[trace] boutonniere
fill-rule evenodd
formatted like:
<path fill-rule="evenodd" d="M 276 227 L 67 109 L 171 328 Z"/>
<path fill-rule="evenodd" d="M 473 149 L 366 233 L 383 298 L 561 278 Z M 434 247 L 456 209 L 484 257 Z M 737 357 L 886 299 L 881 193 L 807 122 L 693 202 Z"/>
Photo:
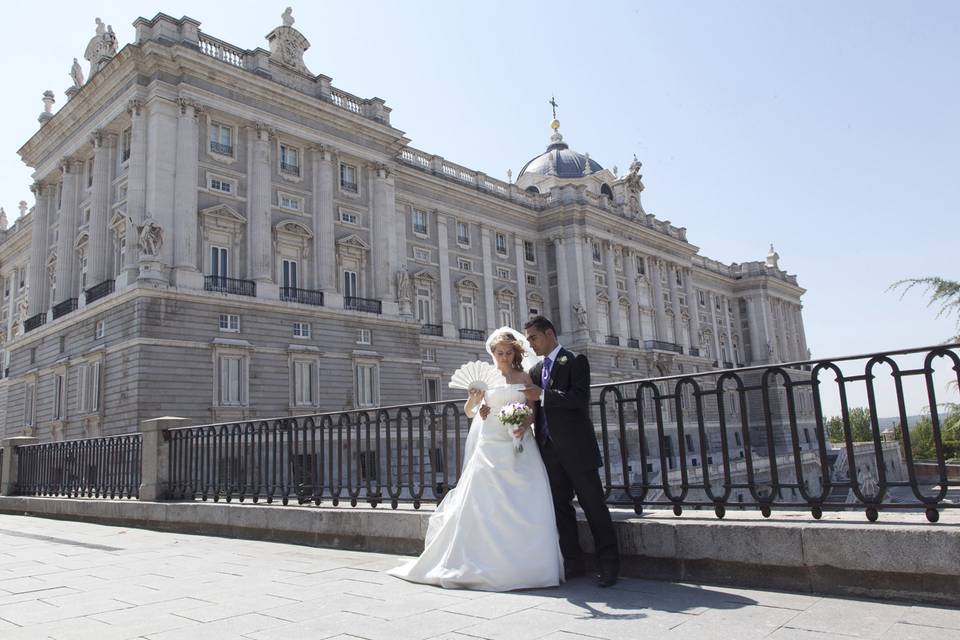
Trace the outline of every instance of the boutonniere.
<path fill-rule="evenodd" d="M 558 358 L 557 363 L 562 365 L 567 363 L 566 362 L 568 361 L 568 357 L 565 355 Z"/>

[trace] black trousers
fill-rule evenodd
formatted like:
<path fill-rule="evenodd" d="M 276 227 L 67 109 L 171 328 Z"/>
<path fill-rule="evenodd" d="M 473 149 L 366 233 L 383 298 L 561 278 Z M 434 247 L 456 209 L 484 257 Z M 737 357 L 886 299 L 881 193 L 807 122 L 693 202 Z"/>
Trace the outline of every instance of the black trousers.
<path fill-rule="evenodd" d="M 567 566 L 581 564 L 583 560 L 583 551 L 579 543 L 575 510 L 572 501 L 575 495 L 585 515 L 594 540 L 598 565 L 619 568 L 619 555 L 617 541 L 610 514 L 605 501 L 602 484 L 597 469 L 570 470 L 563 465 L 557 455 L 552 443 L 549 439 L 541 447 L 541 453 L 547 471 L 552 493 L 561 551 Z"/>

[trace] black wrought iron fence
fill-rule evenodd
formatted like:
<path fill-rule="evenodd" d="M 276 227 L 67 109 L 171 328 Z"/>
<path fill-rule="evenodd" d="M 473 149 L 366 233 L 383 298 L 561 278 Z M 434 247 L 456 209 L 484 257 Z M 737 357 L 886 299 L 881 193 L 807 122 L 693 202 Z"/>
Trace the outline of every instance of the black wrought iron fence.
<path fill-rule="evenodd" d="M 808 510 L 818 519 L 826 510 L 863 509 L 871 521 L 884 509 L 919 509 L 936 522 L 940 509 L 960 506 L 960 479 L 948 465 L 941 424 L 945 415 L 938 400 L 944 375 L 960 383 L 960 344 L 808 362 L 684 374 L 593 386 L 592 412 L 605 463 L 602 472 L 609 503 L 641 511 L 645 507 L 668 507 L 679 516 L 685 508 L 712 508 L 719 518 L 730 508 L 757 508 L 767 517 L 775 510 Z M 468 423 L 459 400 L 264 420 L 177 428 L 167 432 L 170 447 L 169 496 L 180 499 L 322 502 L 412 503 L 415 507 L 440 500 L 459 478 Z M 878 420 L 878 389 L 884 368 L 889 371 L 882 397 L 885 406 L 895 406 L 900 425 L 911 423 L 906 408 L 919 392 L 929 408 L 933 443 L 931 461 L 923 462 L 913 450 L 911 429 L 882 432 Z M 849 395 L 861 392 L 871 416 L 868 435 L 853 433 Z M 828 430 L 825 402 L 835 404 L 842 421 Z M 936 361 L 943 361 L 939 381 L 934 378 Z M 903 388 L 909 382 L 916 383 L 912 397 Z"/>
<path fill-rule="evenodd" d="M 141 481 L 142 451 L 143 439 L 141 433 L 116 436 L 17 446 L 14 451 L 17 456 L 16 484 L 15 491 L 16 495 L 115 498 L 138 498 Z"/>

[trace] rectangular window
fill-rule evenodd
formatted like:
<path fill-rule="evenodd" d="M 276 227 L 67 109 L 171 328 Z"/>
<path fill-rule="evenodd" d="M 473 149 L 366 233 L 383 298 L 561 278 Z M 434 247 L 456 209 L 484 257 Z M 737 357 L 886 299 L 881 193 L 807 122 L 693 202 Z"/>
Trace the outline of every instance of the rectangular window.
<path fill-rule="evenodd" d="M 95 339 L 101 339 L 105 337 L 105 320 L 98 320 L 95 324 Z"/>
<path fill-rule="evenodd" d="M 214 122 L 210 126 L 210 151 L 222 155 L 233 157 L 233 131 L 232 127 Z"/>
<path fill-rule="evenodd" d="M 359 219 L 357 214 L 342 210 L 340 212 L 340 221 L 346 224 L 355 225 L 359 225 Z"/>
<path fill-rule="evenodd" d="M 675 269 L 675 280 L 677 285 L 679 286 L 683 286 L 683 282 L 682 273 L 680 269 Z"/>
<path fill-rule="evenodd" d="M 280 171 L 283 173 L 296 176 L 300 176 L 300 153 L 299 149 L 286 145 L 280 144 Z"/>
<path fill-rule="evenodd" d="M 462 295 L 460 303 L 461 319 L 461 328 L 468 329 L 474 329 L 476 324 L 474 302 L 474 297 L 471 295 Z"/>
<path fill-rule="evenodd" d="M 456 225 L 457 243 L 463 245 L 469 245 L 470 243 L 469 227 L 467 223 L 459 221 L 457 221 Z"/>
<path fill-rule="evenodd" d="M 279 207 L 292 211 L 299 212 L 303 211 L 303 202 L 300 198 L 281 193 L 279 195 Z"/>
<path fill-rule="evenodd" d="M 427 212 L 418 209 L 414 209 L 412 217 L 413 231 L 418 234 L 425 235 L 428 233 L 427 220 Z"/>
<path fill-rule="evenodd" d="M 22 291 L 25 287 L 26 269 L 27 268 L 23 268 L 18 271 L 19 275 L 19 280 L 18 289 Z"/>
<path fill-rule="evenodd" d="M 219 330 L 225 332 L 240 332 L 240 316 L 232 314 L 219 314 Z"/>
<path fill-rule="evenodd" d="M 242 360 L 240 356 L 220 356 L 220 404 L 226 406 L 241 404 L 241 382 Z"/>
<path fill-rule="evenodd" d="M 504 280 L 510 280 L 511 276 L 511 273 L 509 269 L 502 267 L 497 267 L 497 278 Z"/>
<path fill-rule="evenodd" d="M 378 478 L 378 459 L 376 451 L 360 451 L 358 454 L 358 463 L 360 474 L 361 481 L 376 481 Z"/>
<path fill-rule="evenodd" d="M 356 367 L 356 384 L 357 396 L 356 403 L 358 408 L 364 408 L 376 406 L 377 401 L 378 389 L 376 377 L 376 365 L 368 364 L 358 364 Z"/>
<path fill-rule="evenodd" d="M 210 275 L 221 277 L 228 277 L 228 250 L 222 247 L 212 246 L 210 256 Z"/>
<path fill-rule="evenodd" d="M 430 262 L 431 258 L 431 254 L 430 250 L 421 248 L 413 248 L 413 255 L 415 260 L 423 262 Z"/>
<path fill-rule="evenodd" d="M 91 213 L 91 209 L 89 208 L 85 208 L 83 212 L 82 225 L 89 225 Z"/>
<path fill-rule="evenodd" d="M 101 362 L 94 362 L 90 367 L 90 372 L 89 383 L 90 393 L 89 408 L 91 412 L 99 410 L 101 379 Z"/>
<path fill-rule="evenodd" d="M 131 146 L 132 132 L 130 127 L 123 130 L 121 137 L 121 163 L 125 163 L 129 160 L 131 153 Z"/>
<path fill-rule="evenodd" d="M 626 285 L 624 281 L 619 279 L 618 279 L 616 283 L 616 287 L 618 291 L 626 291 Z"/>
<path fill-rule="evenodd" d="M 315 363 L 310 361 L 294 361 L 294 403 L 298 406 L 313 406 L 316 402 L 314 382 L 315 368 Z"/>
<path fill-rule="evenodd" d="M 706 304 L 705 296 L 703 291 L 701 290 L 697 290 L 698 302 L 699 306 L 705 306 Z"/>
<path fill-rule="evenodd" d="M 94 166 L 94 160 L 95 160 L 92 156 L 87 162 L 86 166 L 87 180 L 87 188 L 91 188 L 93 184 Z"/>
<path fill-rule="evenodd" d="M 417 308 L 417 320 L 422 324 L 431 324 L 432 318 L 432 298 L 430 289 L 422 287 L 416 288 Z"/>
<path fill-rule="evenodd" d="M 358 344 L 367 345 L 371 344 L 372 337 L 371 330 L 362 328 L 358 330 L 358 337 L 356 343 Z"/>
<path fill-rule="evenodd" d="M 342 191 L 353 193 L 358 193 L 357 168 L 351 165 L 342 163 L 340 165 L 340 187 Z"/>
<path fill-rule="evenodd" d="M 537 275 L 533 274 L 527 274 L 526 277 L 526 284 L 528 285 L 537 286 L 538 282 L 538 280 Z"/>
<path fill-rule="evenodd" d="M 601 286 L 606 287 L 606 275 L 601 273 L 595 273 L 595 282 L 597 286 Z"/>
<path fill-rule="evenodd" d="M 428 377 L 424 379 L 424 402 L 435 402 L 440 400 L 439 393 L 439 382 L 438 378 Z"/>
<path fill-rule="evenodd" d="M 282 286 L 285 288 L 298 288 L 298 263 L 292 260 L 284 259 L 282 262 Z"/>
<path fill-rule="evenodd" d="M 594 263 L 602 263 L 602 249 L 600 243 L 594 242 L 592 245 L 592 255 Z"/>
<path fill-rule="evenodd" d="M 501 255 L 507 255 L 507 239 L 506 234 L 499 232 L 495 232 L 495 248 L 497 253 Z"/>
<path fill-rule="evenodd" d="M 343 293 L 344 297 L 358 297 L 358 282 L 357 273 L 353 271 L 344 271 L 343 276 L 344 280 Z"/>
<path fill-rule="evenodd" d="M 311 338 L 311 327 L 310 323 L 300 322 L 293 322 L 293 337 L 302 338 Z"/>
<path fill-rule="evenodd" d="M 691 434 L 685 434 L 685 441 L 687 448 L 687 454 L 696 453 L 693 438 Z"/>
<path fill-rule="evenodd" d="M 436 348 L 425 348 L 423 352 L 422 357 L 423 362 L 430 363 L 434 363 L 437 361 Z"/>
<path fill-rule="evenodd" d="M 11 287 L 11 283 L 12 277 L 8 277 L 4 279 L 4 297 L 5 299 L 9 298 L 10 294 Z"/>
<path fill-rule="evenodd" d="M 738 447 L 742 445 L 741 437 L 739 432 L 734 432 L 735 443 Z"/>
<path fill-rule="evenodd" d="M 646 272 L 646 267 L 645 258 L 641 256 L 636 256 L 637 274 L 641 276 L 645 276 Z"/>
<path fill-rule="evenodd" d="M 87 410 L 87 405 L 89 398 L 87 391 L 88 387 L 89 369 L 87 365 L 80 365 L 77 370 L 77 409 L 78 413 L 85 413 Z"/>
<path fill-rule="evenodd" d="M 24 425 L 33 425 L 34 421 L 35 405 L 35 392 L 36 388 L 35 383 L 30 382 L 25 385 L 24 396 Z"/>
<path fill-rule="evenodd" d="M 533 242 L 528 240 L 524 240 L 524 252 L 525 260 L 531 263 L 535 263 L 536 254 L 535 253 L 535 246 Z"/>
<path fill-rule="evenodd" d="M 88 260 L 85 253 L 80 256 L 80 290 L 85 292 L 87 283 L 87 276 Z"/>
<path fill-rule="evenodd" d="M 459 257 L 458 257 L 457 261 L 458 265 L 458 269 L 469 272 L 473 271 L 472 261 Z"/>
<path fill-rule="evenodd" d="M 54 383 L 54 420 L 62 420 L 64 416 L 64 375 L 59 374 L 55 376 Z"/>
<path fill-rule="evenodd" d="M 528 316 L 532 318 L 532 317 L 540 315 L 540 309 L 537 307 L 529 307 L 528 310 Z"/>

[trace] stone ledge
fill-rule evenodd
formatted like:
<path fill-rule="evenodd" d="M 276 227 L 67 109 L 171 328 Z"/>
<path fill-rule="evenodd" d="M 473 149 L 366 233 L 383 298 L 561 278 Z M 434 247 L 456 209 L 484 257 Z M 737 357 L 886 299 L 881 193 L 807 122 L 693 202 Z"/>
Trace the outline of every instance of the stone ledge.
<path fill-rule="evenodd" d="M 767 520 L 745 515 L 721 521 L 700 517 L 675 518 L 654 512 L 639 516 L 624 511 L 615 513 L 625 575 L 682 582 L 708 583 L 955 605 L 960 598 L 960 523 L 943 522 L 937 525 L 921 524 L 899 516 L 889 523 L 849 522 L 840 517 L 817 521 L 795 517 Z M 0 513 L 29 515 L 184 533 L 264 540 L 383 553 L 415 554 L 421 551 L 430 510 L 298 506 L 197 502 L 153 502 L 23 497 L 0 497 Z M 589 530 L 581 521 L 581 534 L 589 548 Z"/>

